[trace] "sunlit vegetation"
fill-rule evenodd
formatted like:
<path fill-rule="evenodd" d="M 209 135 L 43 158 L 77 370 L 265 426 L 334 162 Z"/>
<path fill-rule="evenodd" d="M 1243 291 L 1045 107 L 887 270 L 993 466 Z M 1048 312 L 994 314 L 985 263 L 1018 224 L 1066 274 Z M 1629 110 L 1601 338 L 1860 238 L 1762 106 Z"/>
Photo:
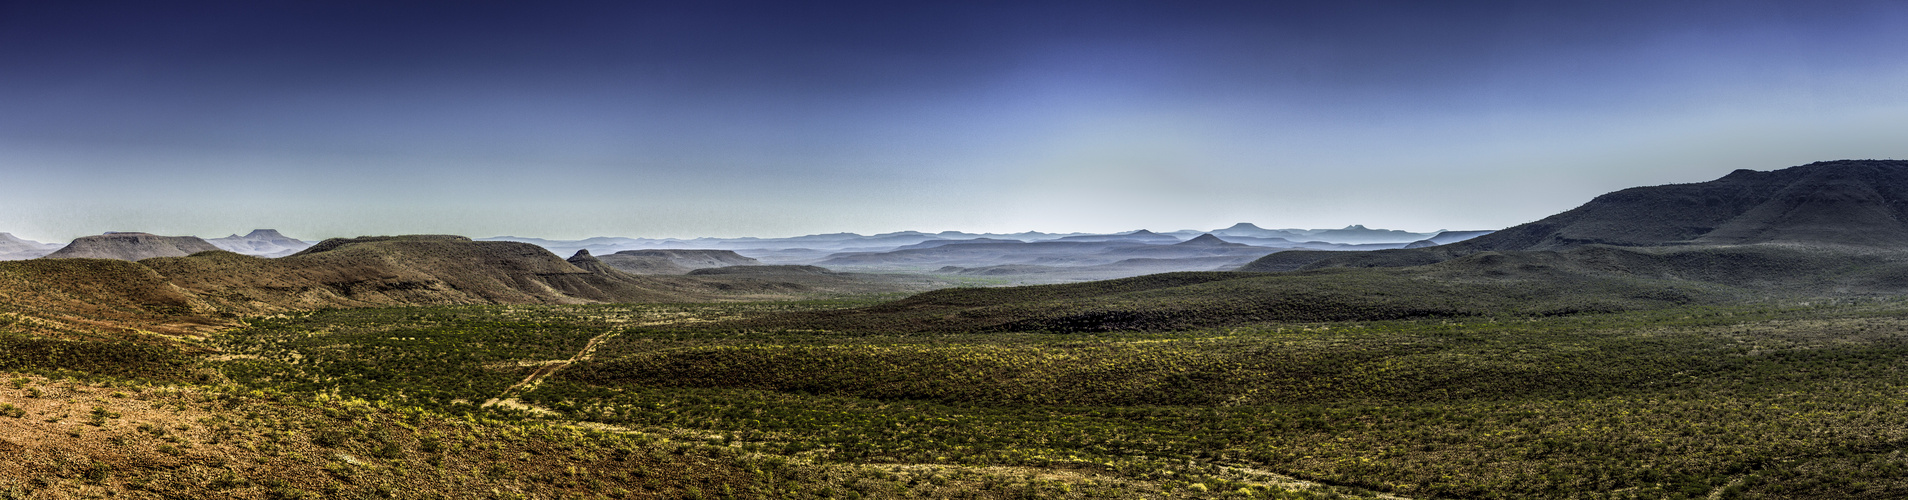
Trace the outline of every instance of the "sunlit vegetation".
<path fill-rule="evenodd" d="M 1506 315 L 1519 316 L 1550 316 L 1644 310 L 1685 305 L 1735 303 L 1743 291 L 1711 284 L 1575 272 L 1542 265 L 1510 265 L 1514 273 L 1464 273 L 1449 278 L 1425 272 L 1388 269 L 1328 269 L 1299 274 L 1204 272 L 1169 273 L 1106 281 L 1030 287 L 944 289 L 873 307 L 766 316 L 724 325 L 735 331 L 825 330 L 877 334 L 904 332 L 1081 332 L 1170 331 L 1290 322 L 1366 321 Z"/>
<path fill-rule="evenodd" d="M 838 497 L 864 495 L 1085 496 L 1396 495 L 1415 498 L 1721 498 L 1890 497 L 1908 494 L 1908 413 L 1908 302 L 1877 301 L 1678 308 L 1564 316 L 1495 315 L 1407 320 L 1279 323 L 1162 333 L 847 333 L 793 328 L 750 332 L 732 322 L 774 313 L 833 310 L 866 304 L 851 302 L 645 306 L 454 307 L 341 310 L 262 320 L 218 340 L 228 354 L 218 365 L 236 384 L 281 393 L 364 399 L 431 411 L 519 421 L 595 423 L 610 431 L 716 450 L 778 468 L 763 490 Z M 545 365 L 574 361 L 510 395 L 526 405 L 481 407 Z M 576 355 L 592 338 L 601 340 L 586 359 Z M 862 492 L 843 485 L 887 481 Z"/>
<path fill-rule="evenodd" d="M 91 383 L 34 377 L 14 379 L 13 388 L 0 388 L 0 397 L 10 398 L 27 389 L 46 396 L 0 413 L 23 413 L 33 425 L 9 427 L 8 438 L 32 442 L 62 436 L 71 444 L 60 449 L 10 446 L 0 465 L 0 498 L 64 498 L 108 496 L 146 498 L 690 498 L 702 492 L 762 490 L 748 463 L 708 447 L 680 446 L 649 436 L 599 432 L 540 422 L 450 416 L 413 407 L 317 395 L 299 395 L 225 387 L 158 386 L 118 382 Z"/>

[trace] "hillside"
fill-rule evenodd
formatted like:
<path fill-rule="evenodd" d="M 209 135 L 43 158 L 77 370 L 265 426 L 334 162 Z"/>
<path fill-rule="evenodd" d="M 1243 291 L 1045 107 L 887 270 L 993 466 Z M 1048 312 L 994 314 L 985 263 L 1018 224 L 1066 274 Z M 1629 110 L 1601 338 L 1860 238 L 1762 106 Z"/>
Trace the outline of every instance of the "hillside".
<path fill-rule="evenodd" d="M 207 251 L 221 250 L 200 238 L 189 236 L 174 237 L 135 232 L 117 232 L 78 238 L 66 246 L 43 257 L 51 259 L 72 258 L 90 258 L 135 261 L 158 257 L 179 257 Z"/>
<path fill-rule="evenodd" d="M 162 257 L 133 262 L 114 259 L 42 259 L 0 263 L 0 325 L 44 338 L 145 338 L 143 332 L 193 336 L 235 324 L 238 317 L 327 308 L 408 305 L 503 304 L 573 304 L 773 299 L 820 294 L 913 292 L 947 285 L 937 280 L 873 275 L 771 274 L 647 277 L 622 272 L 582 254 L 568 262 L 534 245 L 511 242 L 478 242 L 456 236 L 404 236 L 329 239 L 292 256 L 270 259 L 214 250 L 181 257 Z"/>
<path fill-rule="evenodd" d="M 1551 250 L 1598 244 L 1625 246 L 1706 245 L 1731 245 L 1765 243 L 1882 247 L 1908 245 L 1908 160 L 1843 160 L 1816 163 L 1767 172 L 1738 170 L 1711 182 L 1630 188 L 1602 195 L 1575 209 L 1464 242 L 1463 246 L 1473 250 Z"/>
<path fill-rule="evenodd" d="M 1816 163 L 1767 172 L 1739 170 L 1710 182 L 1629 188 L 1598 196 L 1580 207 L 1535 221 L 1454 243 L 1421 248 L 1353 254 L 1323 255 L 1304 267 L 1386 267 L 1423 264 L 1481 252 L 1566 250 L 1593 245 L 1633 247 L 1756 245 L 1764 244 L 1843 248 L 1853 251 L 1899 248 L 1908 244 L 1908 160 L 1842 160 Z M 1239 269 L 1249 271 L 1288 271 L 1297 256 L 1274 254 Z"/>
<path fill-rule="evenodd" d="M 383 305 L 467 304 L 571 304 L 611 301 L 636 302 L 690 299 L 695 295 L 666 290 L 671 287 L 624 274 L 608 274 L 582 269 L 534 245 L 509 242 L 477 242 L 458 236 L 408 236 L 329 239 L 288 257 L 268 259 L 219 252 L 176 258 L 141 261 L 180 287 L 202 295 L 228 313 L 251 314 L 322 307 L 359 307 Z"/>

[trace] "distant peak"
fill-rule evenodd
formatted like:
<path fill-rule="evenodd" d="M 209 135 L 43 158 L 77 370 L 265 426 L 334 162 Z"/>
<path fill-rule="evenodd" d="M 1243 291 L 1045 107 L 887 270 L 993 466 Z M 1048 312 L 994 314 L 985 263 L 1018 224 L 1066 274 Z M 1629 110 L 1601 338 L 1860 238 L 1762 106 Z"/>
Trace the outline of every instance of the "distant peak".
<path fill-rule="evenodd" d="M 1368 228 L 1360 224 L 1356 224 L 1348 226 L 1343 230 L 1368 230 Z"/>
<path fill-rule="evenodd" d="M 1263 230 L 1260 227 L 1248 222 L 1239 222 L 1225 229 L 1228 230 Z"/>
<path fill-rule="evenodd" d="M 1222 245 L 1226 245 L 1230 243 L 1210 233 L 1203 233 L 1203 234 L 1178 244 L 1178 245 L 1195 246 Z"/>
<path fill-rule="evenodd" d="M 246 235 L 247 238 L 286 238 L 275 229 L 255 229 Z"/>
<path fill-rule="evenodd" d="M 1134 235 L 1152 235 L 1157 234 L 1150 231 L 1146 229 L 1141 229 L 1127 234 Z"/>

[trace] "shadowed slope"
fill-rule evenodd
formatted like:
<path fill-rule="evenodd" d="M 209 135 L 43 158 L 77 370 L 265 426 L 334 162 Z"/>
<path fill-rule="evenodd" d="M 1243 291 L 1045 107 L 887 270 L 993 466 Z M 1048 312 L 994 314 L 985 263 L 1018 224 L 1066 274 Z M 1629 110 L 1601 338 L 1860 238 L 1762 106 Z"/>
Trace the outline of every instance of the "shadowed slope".
<path fill-rule="evenodd" d="M 1594 244 L 1637 246 L 1708 244 L 1800 243 L 1818 245 L 1893 246 L 1908 244 L 1908 185 L 1908 160 L 1846 160 L 1817 163 L 1768 172 L 1740 170 L 1711 182 L 1631 188 L 1602 195 L 1580 207 L 1541 220 L 1455 244 L 1473 250 L 1551 250 Z"/>
<path fill-rule="evenodd" d="M 1278 271 L 1330 267 L 1388 267 L 1423 264 L 1486 251 L 1566 250 L 1591 245 L 1642 247 L 1772 244 L 1881 249 L 1908 246 L 1908 160 L 1843 160 L 1817 163 L 1768 172 L 1738 170 L 1711 182 L 1630 188 L 1602 195 L 1575 209 L 1457 243 L 1425 248 L 1330 255 L 1274 254 L 1238 269 L 1244 271 Z M 1318 259 L 1294 268 L 1292 264 L 1313 257 Z"/>

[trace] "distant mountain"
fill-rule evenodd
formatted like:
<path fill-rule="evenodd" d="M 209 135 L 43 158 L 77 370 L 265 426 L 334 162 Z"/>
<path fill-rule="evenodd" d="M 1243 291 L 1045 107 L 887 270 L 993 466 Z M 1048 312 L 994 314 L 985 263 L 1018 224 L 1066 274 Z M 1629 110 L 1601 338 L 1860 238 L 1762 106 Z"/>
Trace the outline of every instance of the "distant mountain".
<path fill-rule="evenodd" d="M 848 252 L 835 254 L 814 264 L 831 268 L 859 268 L 901 270 L 910 269 L 925 270 L 947 266 L 974 267 L 1013 264 L 1033 264 L 1052 265 L 1064 260 L 1071 264 L 1088 265 L 1111 263 L 1119 258 L 1094 255 L 1118 248 L 1164 246 L 1122 241 L 1091 241 L 1056 240 L 1031 242 L 968 242 L 882 252 Z"/>
<path fill-rule="evenodd" d="M 696 276 L 734 275 L 763 276 L 813 275 L 834 275 L 841 274 L 819 266 L 797 265 L 748 265 L 694 269 L 687 275 Z"/>
<path fill-rule="evenodd" d="M 1210 233 L 1207 233 L 1173 245 L 1179 247 L 1226 247 L 1237 248 L 1248 247 L 1252 245 L 1248 245 L 1228 242 Z"/>
<path fill-rule="evenodd" d="M 222 238 L 209 239 L 205 241 L 221 249 L 241 254 L 271 258 L 287 256 L 311 247 L 312 243 L 287 237 L 272 229 L 256 229 L 244 236 L 232 235 Z"/>
<path fill-rule="evenodd" d="M 1322 231 L 1306 235 L 1311 240 L 1344 243 L 1406 243 L 1429 238 L 1436 234 L 1430 233 L 1416 233 L 1396 230 L 1380 229 L 1370 229 L 1362 225 L 1353 225 L 1340 229 Z"/>
<path fill-rule="evenodd" d="M 760 260 L 740 255 L 730 250 L 696 249 L 679 250 L 628 250 L 598 257 L 602 262 L 625 272 L 641 275 L 684 275 L 695 269 L 761 265 Z"/>
<path fill-rule="evenodd" d="M 947 240 L 934 240 L 900 247 L 894 250 L 905 250 L 931 248 L 949 245 L 962 244 L 1003 243 L 1025 243 L 1025 241 L 1012 239 L 986 238 L 973 238 L 969 239 Z"/>
<path fill-rule="evenodd" d="M 65 245 L 54 243 L 45 243 L 19 238 L 9 233 L 0 232 L 0 260 L 21 260 L 37 258 L 52 253 Z"/>
<path fill-rule="evenodd" d="M 1464 241 L 1491 233 L 1495 231 L 1440 231 L 1432 237 L 1407 244 L 1402 248 L 1411 249 L 1429 247 Z"/>
<path fill-rule="evenodd" d="M 113 232 L 100 235 L 80 237 L 62 248 L 42 257 L 49 259 L 72 258 L 91 258 L 136 261 L 157 257 L 179 257 L 207 251 L 219 251 L 219 248 L 199 238 L 190 236 L 161 236 L 137 232 Z"/>
<path fill-rule="evenodd" d="M 1275 230 L 1265 229 L 1251 223 L 1241 222 L 1226 228 L 1209 231 L 1209 233 L 1222 237 L 1242 237 L 1299 241 L 1309 240 L 1308 235 L 1315 231 L 1295 230 Z"/>
<path fill-rule="evenodd" d="M 1156 233 L 1143 229 L 1132 232 L 1107 235 L 1082 235 L 1062 237 L 1056 241 L 1089 242 L 1122 242 L 1160 244 L 1178 243 L 1180 239 L 1172 236 Z"/>

